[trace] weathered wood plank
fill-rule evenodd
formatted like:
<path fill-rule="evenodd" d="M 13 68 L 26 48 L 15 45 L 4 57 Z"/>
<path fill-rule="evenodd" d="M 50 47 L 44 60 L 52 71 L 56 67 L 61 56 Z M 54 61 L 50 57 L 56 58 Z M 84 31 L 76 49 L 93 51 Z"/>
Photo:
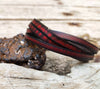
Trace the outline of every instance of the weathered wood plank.
<path fill-rule="evenodd" d="M 2 5 L 6 4 L 4 5 L 35 5 L 33 4 L 38 5 L 53 5 L 54 4 L 54 0 L 15 0 L 17 1 L 11 0 L 0 0 L 0 4 Z"/>
<path fill-rule="evenodd" d="M 58 0 L 60 1 L 64 4 L 63 5 L 73 6 L 77 6 L 84 7 L 82 6 L 89 7 L 100 7 L 100 0 Z"/>
<path fill-rule="evenodd" d="M 0 4 L 3 5 L 1 4 L 12 5 L 35 5 L 33 4 L 38 5 L 59 5 L 72 6 L 87 6 L 91 7 L 92 6 L 96 7 L 100 7 L 100 0 L 26 0 L 28 1 L 22 0 L 15 0 L 17 1 L 11 0 L 0 0 Z"/>
<path fill-rule="evenodd" d="M 100 22 L 94 21 L 74 21 L 68 20 L 70 21 L 41 21 L 50 28 L 56 30 L 64 32 L 75 35 L 82 35 L 86 33 L 90 34 L 90 36 L 98 38 L 100 38 Z M 0 21 L 0 37 L 5 37 L 3 36 L 9 37 L 13 36 L 19 33 L 24 33 L 26 32 L 26 28 L 28 28 L 28 23 L 29 25 L 30 21 Z"/>
<path fill-rule="evenodd" d="M 96 20 L 100 21 L 100 8 L 87 8 L 71 7 L 61 7 L 53 6 L 55 7 L 49 6 L 0 6 L 0 19 L 16 19 L 14 20 L 19 19 L 31 19 L 35 18 L 44 19 L 66 19 L 70 20 L 68 19 L 73 20 Z"/>
<path fill-rule="evenodd" d="M 39 71 L 32 69 L 30 69 L 19 66 L 12 64 L 7 64 L 4 63 L 0 64 L 0 88 L 3 89 L 8 89 L 9 86 L 9 89 L 100 89 L 100 83 L 99 85 L 100 79 L 100 63 L 90 63 L 78 64 L 73 67 L 71 73 L 65 76 L 58 75 L 56 74 L 43 71 Z"/>

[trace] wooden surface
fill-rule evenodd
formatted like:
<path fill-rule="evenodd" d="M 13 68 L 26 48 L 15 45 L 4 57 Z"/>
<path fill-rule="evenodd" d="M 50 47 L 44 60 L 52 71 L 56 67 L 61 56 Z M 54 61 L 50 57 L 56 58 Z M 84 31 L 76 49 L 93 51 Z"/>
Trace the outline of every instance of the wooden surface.
<path fill-rule="evenodd" d="M 31 20 L 35 18 L 40 19 L 46 25 L 50 28 L 56 30 L 72 34 L 77 36 L 81 35 L 88 34 L 92 37 L 99 39 L 99 47 L 100 45 L 100 0 L 0 0 L 0 37 L 11 37 L 19 33 L 25 33 Z M 79 64 L 75 65 L 72 69 L 72 73 L 67 76 L 61 76 L 53 74 L 48 72 L 42 71 L 31 70 L 14 65 L 4 64 L 0 64 L 0 89 L 10 89 L 48 89 L 59 89 L 57 88 L 64 89 L 100 89 L 100 67 L 98 63 L 93 64 L 89 63 L 90 64 L 82 64 L 84 65 Z M 61 60 L 60 63 L 65 57 L 66 56 L 60 55 L 54 55 L 53 57 L 52 55 L 52 60 L 55 60 L 55 58 Z M 48 55 L 51 56 L 50 52 L 47 56 L 48 58 Z M 66 58 L 70 60 L 70 59 L 71 58 L 67 57 Z M 97 59 L 99 59 L 100 58 L 98 55 Z"/>
<path fill-rule="evenodd" d="M 9 37 L 17 34 L 23 32 L 21 33 L 25 33 L 28 26 L 28 25 L 32 19 L 37 18 L 37 19 L 41 19 L 43 23 L 49 27 L 49 28 L 72 34 L 75 35 L 82 35 L 87 33 L 91 36 L 93 37 L 100 38 L 100 0 L 26 0 L 28 1 L 24 0 L 0 0 L 0 37 L 4 36 L 8 36 Z"/>

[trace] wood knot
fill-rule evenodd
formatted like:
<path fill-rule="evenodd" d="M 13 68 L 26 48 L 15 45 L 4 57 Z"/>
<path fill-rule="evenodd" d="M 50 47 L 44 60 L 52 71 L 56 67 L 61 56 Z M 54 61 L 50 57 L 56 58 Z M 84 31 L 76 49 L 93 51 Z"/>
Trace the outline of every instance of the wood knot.
<path fill-rule="evenodd" d="M 66 16 L 73 16 L 73 13 L 63 12 L 62 14 Z"/>
<path fill-rule="evenodd" d="M 81 23 L 71 22 L 67 24 L 73 26 L 81 27 Z"/>

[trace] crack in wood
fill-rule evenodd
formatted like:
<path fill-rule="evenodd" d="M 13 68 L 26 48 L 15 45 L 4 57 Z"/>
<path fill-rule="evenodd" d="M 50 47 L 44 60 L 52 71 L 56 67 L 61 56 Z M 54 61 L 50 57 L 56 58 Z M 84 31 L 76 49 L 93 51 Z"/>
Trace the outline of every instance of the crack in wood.
<path fill-rule="evenodd" d="M 8 76 L 10 77 L 5 77 L 8 78 L 16 79 L 20 79 L 31 80 L 41 80 L 43 79 L 31 78 L 24 77 L 20 77 Z"/>
<path fill-rule="evenodd" d="M 54 18 L 56 19 L 50 18 L 37 18 L 38 20 L 43 21 L 69 21 L 67 20 L 74 21 L 98 21 L 99 23 L 100 19 L 58 19 Z M 10 21 L 8 20 L 13 21 L 30 21 L 34 19 L 35 18 L 0 18 L 0 21 Z"/>
<path fill-rule="evenodd" d="M 95 71 L 92 75 L 87 78 L 88 79 L 90 79 L 94 76 L 99 72 L 100 72 L 100 69 L 99 69 Z M 93 68 L 93 67 L 92 66 L 92 68 Z"/>

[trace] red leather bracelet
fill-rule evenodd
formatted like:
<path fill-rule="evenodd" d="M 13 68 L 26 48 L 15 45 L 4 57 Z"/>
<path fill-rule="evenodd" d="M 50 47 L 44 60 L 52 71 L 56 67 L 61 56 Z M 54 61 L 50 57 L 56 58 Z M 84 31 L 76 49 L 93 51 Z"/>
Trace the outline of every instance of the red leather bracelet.
<path fill-rule="evenodd" d="M 78 43 L 84 46 L 90 50 L 91 50 L 91 54 L 93 51 L 93 54 L 97 53 L 98 49 L 97 47 L 82 39 L 71 35 L 60 32 L 51 30 L 49 30 L 47 29 L 49 28 L 44 25 L 39 21 L 35 19 L 31 22 L 36 26 L 38 26 L 36 27 L 40 29 L 39 30 L 43 32 L 43 34 L 44 32 L 46 36 L 47 34 L 48 38 L 49 36 L 51 40 L 52 38 L 55 42 L 57 40 L 59 44 L 60 43 L 64 45 L 66 46 L 66 44 L 64 44 L 64 41 L 61 43 L 59 39 L 63 38 L 63 40 L 65 39 L 70 41 L 73 42 Z M 57 38 L 57 36 L 58 37 L 58 41 Z M 51 31 L 52 31 L 52 32 L 51 33 Z M 51 35 L 50 36 L 50 34 L 51 34 Z M 53 36 L 52 37 L 52 35 L 53 35 Z M 55 36 L 56 36 L 56 37 L 55 38 Z"/>
<path fill-rule="evenodd" d="M 92 60 L 94 56 L 94 54 L 98 52 L 98 48 L 90 43 L 82 39 L 71 35 L 56 31 L 48 29 L 47 27 L 37 20 L 35 18 L 29 25 L 29 29 L 27 29 L 26 38 L 27 39 L 38 45 L 50 50 L 58 53 L 62 53 L 61 54 L 69 56 L 81 61 L 85 62 L 89 60 Z"/>

